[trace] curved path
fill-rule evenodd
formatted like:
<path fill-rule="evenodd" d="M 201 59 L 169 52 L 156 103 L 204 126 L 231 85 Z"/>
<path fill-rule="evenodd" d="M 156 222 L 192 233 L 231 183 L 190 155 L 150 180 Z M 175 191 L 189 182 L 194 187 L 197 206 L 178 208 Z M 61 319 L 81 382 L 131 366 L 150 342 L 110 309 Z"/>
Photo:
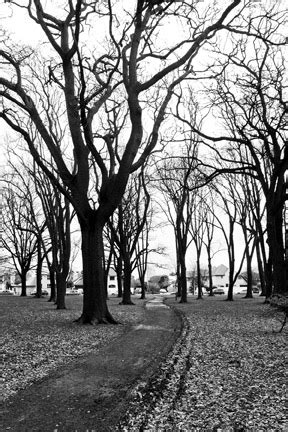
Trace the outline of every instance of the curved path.
<path fill-rule="evenodd" d="M 47 432 L 80 432 L 93 431 L 102 432 L 116 430 L 116 425 L 125 414 L 128 403 L 139 386 L 144 386 L 157 370 L 160 364 L 172 348 L 181 331 L 181 320 L 175 312 L 164 304 L 162 296 L 156 296 L 151 300 L 147 301 L 144 320 L 136 325 L 132 326 L 117 339 L 104 346 L 95 354 L 90 354 L 78 361 L 61 368 L 43 380 L 21 391 L 7 402 L 2 412 L 1 431 L 28 432 L 36 431 Z"/>

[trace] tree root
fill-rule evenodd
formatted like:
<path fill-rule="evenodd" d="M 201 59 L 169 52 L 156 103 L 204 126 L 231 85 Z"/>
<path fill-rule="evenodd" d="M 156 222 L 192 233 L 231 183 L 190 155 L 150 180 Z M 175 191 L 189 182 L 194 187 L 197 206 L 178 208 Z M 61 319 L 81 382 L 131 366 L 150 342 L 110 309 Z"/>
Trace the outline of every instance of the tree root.
<path fill-rule="evenodd" d="M 111 314 L 107 314 L 106 316 L 97 318 L 96 317 L 90 318 L 86 316 L 86 317 L 82 314 L 79 318 L 73 321 L 74 322 L 80 325 L 80 324 L 87 325 L 85 324 L 92 325 L 104 324 L 106 325 L 110 324 L 117 325 L 120 323 L 114 319 Z"/>

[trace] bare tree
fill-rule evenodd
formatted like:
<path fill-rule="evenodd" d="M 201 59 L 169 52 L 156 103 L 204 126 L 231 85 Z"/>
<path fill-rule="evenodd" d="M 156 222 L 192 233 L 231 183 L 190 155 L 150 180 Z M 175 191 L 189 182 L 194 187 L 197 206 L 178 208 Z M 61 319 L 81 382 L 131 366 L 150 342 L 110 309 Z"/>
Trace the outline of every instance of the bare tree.
<path fill-rule="evenodd" d="M 207 215 L 208 209 L 205 203 L 206 196 L 205 189 L 203 188 L 194 191 L 192 198 L 192 202 L 191 213 L 192 213 L 190 225 L 190 234 L 196 250 L 196 257 L 197 279 L 197 290 L 198 292 L 197 299 L 202 299 L 202 286 L 201 269 L 200 262 L 202 249 L 204 242 L 204 237 L 207 226 L 207 224 L 205 224 L 205 220 L 207 220 Z M 189 193 L 192 194 L 192 192 Z"/>
<path fill-rule="evenodd" d="M 138 262 L 138 258 L 136 252 L 139 247 L 139 240 L 147 221 L 147 217 L 150 204 L 150 195 L 146 186 L 147 179 L 144 174 L 143 169 L 139 174 L 131 176 L 125 193 L 120 204 L 111 219 L 110 228 L 113 233 L 112 237 L 117 246 L 119 252 L 123 263 L 124 279 L 124 287 L 122 304 L 133 304 L 131 300 L 131 275 Z"/>
<path fill-rule="evenodd" d="M 15 267 L 21 279 L 21 296 L 26 296 L 26 279 L 28 271 L 31 269 L 33 258 L 34 260 L 37 249 L 38 239 L 35 233 L 35 228 L 27 216 L 30 212 L 31 204 L 29 195 L 26 189 L 17 184 L 17 180 L 10 178 L 3 195 L 3 214 L 4 234 L 2 238 L 2 244 L 12 259 Z"/>
<path fill-rule="evenodd" d="M 186 254 L 188 247 L 191 242 L 191 236 L 189 236 L 189 232 L 194 211 L 193 202 L 194 197 L 191 191 L 198 181 L 199 173 L 197 170 L 197 160 L 198 142 L 190 135 L 190 140 L 183 143 L 181 149 L 181 156 L 171 156 L 164 159 L 157 167 L 157 189 L 161 192 L 164 199 L 164 206 L 162 206 L 163 211 L 174 230 L 176 251 L 178 294 L 181 295 L 181 302 L 187 302 Z"/>
<path fill-rule="evenodd" d="M 50 270 L 50 281 L 53 287 L 54 275 L 56 276 L 56 301 L 57 309 L 65 309 L 65 297 L 67 281 L 69 269 L 71 250 L 71 231 L 70 227 L 72 218 L 70 209 L 71 205 L 66 197 L 60 193 L 58 189 L 50 182 L 46 175 L 34 166 L 34 169 L 31 173 L 34 179 L 37 193 L 41 202 L 46 221 L 46 223 L 50 238 L 52 260 L 50 263 L 48 250 L 46 250 L 47 263 Z M 50 292 L 53 296 L 53 291 Z"/>
<path fill-rule="evenodd" d="M 209 189 L 209 194 L 206 195 L 205 206 L 206 204 L 206 210 L 204 216 L 205 231 L 205 235 L 203 241 L 206 249 L 208 265 L 208 282 L 209 296 L 213 296 L 213 272 L 212 261 L 213 257 L 219 250 L 213 253 L 213 242 L 215 230 L 215 207 L 212 195 L 210 188 Z"/>
<path fill-rule="evenodd" d="M 268 3 L 262 2 L 256 14 L 246 18 L 250 24 L 246 31 L 235 31 L 231 40 L 231 50 L 225 53 L 214 46 L 221 70 L 221 74 L 215 79 L 214 92 L 210 81 L 208 93 L 212 96 L 213 114 L 222 117 L 225 127 L 225 133 L 217 136 L 199 131 L 201 136 L 213 142 L 219 155 L 223 154 L 223 147 L 222 142 L 227 141 L 230 148 L 245 150 L 249 156 L 249 160 L 246 159 L 246 173 L 256 177 L 260 183 L 266 200 L 266 221 L 267 239 L 269 247 L 269 256 L 266 272 L 273 270 L 272 278 L 274 291 L 280 293 L 287 292 L 287 270 L 284 257 L 284 250 L 282 229 L 283 225 L 283 210 L 285 199 L 284 175 L 288 167 L 287 142 L 287 59 L 285 52 L 287 41 L 283 33 L 288 21 L 288 12 L 282 2 Z M 243 166 L 243 159 L 233 160 L 234 166 Z M 266 278 L 269 284 L 269 273 Z"/>
<path fill-rule="evenodd" d="M 223 213 L 224 217 L 219 214 L 214 213 L 217 223 L 223 234 L 227 248 L 229 267 L 229 280 L 227 301 L 233 301 L 233 288 L 238 276 L 241 272 L 245 256 L 245 247 L 240 255 L 240 263 L 236 269 L 236 255 L 235 232 L 235 228 L 241 217 L 239 213 L 239 208 L 236 204 L 236 195 L 235 190 L 237 186 L 236 177 L 229 174 L 225 174 L 216 182 L 213 183 L 213 188 L 218 195 L 219 201 L 217 199 L 217 204 Z M 239 252 L 239 247 L 237 249 Z"/>
<path fill-rule="evenodd" d="M 193 3 L 168 1 L 163 3 L 140 0 L 130 3 L 125 10 L 119 2 L 69 1 L 64 8 L 61 4 L 53 11 L 40 0 L 28 1 L 27 6 L 11 1 L 11 5 L 21 7 L 28 12 L 29 17 L 41 27 L 49 43 L 49 49 L 45 47 L 48 58 L 41 64 L 41 58 L 27 49 L 18 49 L 7 41 L 0 50 L 1 61 L 4 66 L 0 78 L 0 94 L 2 102 L 0 117 L 25 140 L 34 159 L 50 179 L 71 202 L 76 212 L 81 229 L 82 239 L 84 298 L 82 314 L 78 321 L 83 323 L 104 322 L 115 322 L 107 308 L 103 261 L 103 228 L 121 201 L 130 173 L 140 168 L 157 143 L 160 127 L 166 114 L 167 107 L 178 84 L 191 74 L 193 61 L 203 45 L 236 16 L 241 13 L 237 7 L 242 0 L 234 0 L 219 11 L 204 8 L 200 13 Z M 107 134 L 109 122 L 104 119 L 108 101 L 110 106 L 118 104 L 128 107 L 129 117 L 124 135 L 120 138 L 112 127 Z M 62 122 L 68 128 L 64 138 L 70 145 L 69 160 L 65 156 L 55 133 L 54 103 L 63 106 Z M 98 26 L 106 26 L 102 33 L 107 42 L 97 39 L 97 46 L 89 50 L 86 37 L 87 31 Z M 61 178 L 64 188 L 39 151 L 39 146 L 45 146 L 52 157 L 54 166 Z M 178 40 L 168 43 L 166 36 L 167 26 L 181 22 L 181 32 L 174 33 Z M 143 113 L 143 105 L 149 101 L 149 111 Z M 34 133 L 30 133 L 27 124 L 32 125 Z M 146 117 L 147 121 L 144 135 L 143 127 Z M 39 63 L 43 68 L 39 74 Z M 50 57 L 49 50 L 53 51 Z"/>

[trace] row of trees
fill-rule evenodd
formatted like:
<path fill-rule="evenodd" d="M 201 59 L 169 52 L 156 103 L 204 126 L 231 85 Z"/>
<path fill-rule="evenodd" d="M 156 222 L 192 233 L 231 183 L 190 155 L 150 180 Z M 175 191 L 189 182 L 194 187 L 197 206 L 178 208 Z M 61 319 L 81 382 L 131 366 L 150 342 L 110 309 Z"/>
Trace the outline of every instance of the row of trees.
<path fill-rule="evenodd" d="M 163 185 L 172 202 L 180 206 L 175 228 L 182 296 L 185 302 L 185 255 L 188 237 L 183 217 L 187 217 L 198 256 L 202 247 L 198 234 L 204 225 L 196 218 L 194 191 L 225 174 L 224 183 L 231 186 L 234 196 L 223 199 L 224 207 L 230 203 L 235 212 L 238 189 L 232 187 L 238 178 L 250 185 L 257 196 L 258 184 L 264 192 L 269 256 L 263 263 L 267 286 L 281 292 L 287 288 L 282 231 L 284 197 L 284 175 L 287 168 L 287 109 L 284 53 L 286 40 L 283 34 L 287 20 L 287 12 L 281 3 L 251 9 L 255 2 L 235 0 L 226 5 L 179 1 L 134 1 L 123 7 L 122 2 L 70 0 L 66 6 L 44 6 L 40 0 L 34 0 L 20 7 L 42 29 L 46 39 L 45 50 L 16 46 L 2 29 L 0 55 L 4 66 L 0 77 L 1 117 L 28 147 L 39 173 L 44 173 L 53 195 L 71 206 L 77 217 L 81 232 L 83 265 L 84 301 L 80 322 L 114 322 L 106 303 L 104 235 L 108 229 L 112 243 L 118 251 L 129 274 L 133 252 L 140 245 L 140 233 L 135 243 L 120 235 L 127 232 L 124 227 L 125 201 L 124 194 L 131 175 L 148 166 L 148 159 L 155 153 L 157 172 L 163 179 L 171 173 L 179 175 L 172 183 L 177 185 L 174 191 Z M 241 217 L 246 243 L 246 260 L 252 253 L 251 247 L 264 254 L 260 227 L 252 235 L 246 224 L 254 207 L 247 205 Z M 172 161 L 177 160 L 176 170 L 171 161 L 162 161 L 164 152 L 158 152 L 168 142 L 174 141 Z M 222 118 L 224 125 L 219 134 L 210 132 L 212 118 Z M 229 231 L 228 243 L 230 248 L 235 214 L 229 214 Z M 205 193 L 197 192 L 197 208 L 204 207 Z M 232 291 L 234 251 L 229 250 Z M 177 124 L 175 134 L 168 133 L 171 117 Z M 64 281 L 67 266 L 63 261 L 59 269 Z M 177 149 L 183 145 L 187 152 L 180 155 Z M 171 36 L 167 37 L 167 28 L 176 29 Z M 185 135 L 179 147 L 179 130 Z M 189 217 L 186 210 L 194 205 L 194 209 Z M 19 7 L 17 2 L 11 1 L 12 9 Z M 148 199 L 148 195 L 143 200 L 144 213 Z M 129 281 L 125 275 L 124 294 Z M 103 37 L 94 33 L 100 27 Z M 200 78 L 206 84 L 203 89 L 199 84 Z M 259 236 L 258 246 L 251 241 Z M 210 187 L 217 192 L 217 183 Z M 207 226 L 213 226 L 207 218 Z M 114 227 L 119 226 L 117 236 Z"/>

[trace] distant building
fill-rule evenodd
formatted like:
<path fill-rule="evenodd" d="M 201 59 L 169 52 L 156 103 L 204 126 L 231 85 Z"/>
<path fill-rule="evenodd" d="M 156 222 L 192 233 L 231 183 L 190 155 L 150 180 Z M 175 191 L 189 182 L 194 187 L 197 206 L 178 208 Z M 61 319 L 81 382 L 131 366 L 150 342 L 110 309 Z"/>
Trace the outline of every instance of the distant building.
<path fill-rule="evenodd" d="M 212 275 L 213 285 L 214 286 L 228 290 L 229 284 L 229 268 L 222 264 L 216 267 L 213 267 L 212 271 Z M 245 279 L 240 275 L 239 275 L 234 285 L 234 292 L 240 291 L 246 288 L 247 288 L 247 283 Z M 206 272 L 204 278 L 203 276 L 203 281 L 205 285 L 206 286 L 209 279 L 208 276 L 208 272 Z"/>
<path fill-rule="evenodd" d="M 118 290 L 117 275 L 114 269 L 110 269 L 109 271 L 107 283 L 108 296 L 111 295 L 116 295 L 118 294 Z M 82 272 L 76 272 L 74 276 L 73 282 L 76 289 L 83 289 L 83 276 Z"/>

